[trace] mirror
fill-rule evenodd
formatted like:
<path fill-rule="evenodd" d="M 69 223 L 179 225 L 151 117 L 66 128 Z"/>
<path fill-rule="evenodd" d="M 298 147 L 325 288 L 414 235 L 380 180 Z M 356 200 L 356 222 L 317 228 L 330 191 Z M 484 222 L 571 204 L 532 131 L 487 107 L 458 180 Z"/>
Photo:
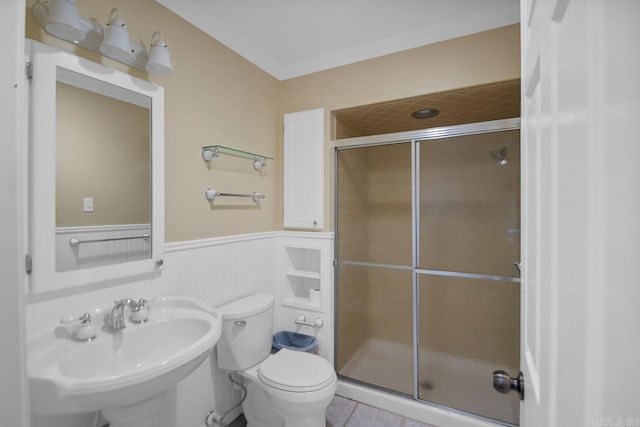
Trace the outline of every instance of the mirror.
<path fill-rule="evenodd" d="M 61 81 L 65 73 L 59 72 L 56 88 L 56 259 L 56 271 L 60 272 L 149 258 L 151 254 L 151 158 L 149 118 L 149 106 L 142 106 L 83 89 Z"/>
<path fill-rule="evenodd" d="M 27 44 L 34 71 L 30 91 L 30 117 L 32 158 L 31 167 L 32 185 L 31 198 L 31 251 L 33 258 L 31 292 L 37 294 L 103 282 L 112 282 L 157 272 L 162 261 L 164 240 L 163 207 L 163 89 L 159 86 L 39 43 L 31 41 Z"/>

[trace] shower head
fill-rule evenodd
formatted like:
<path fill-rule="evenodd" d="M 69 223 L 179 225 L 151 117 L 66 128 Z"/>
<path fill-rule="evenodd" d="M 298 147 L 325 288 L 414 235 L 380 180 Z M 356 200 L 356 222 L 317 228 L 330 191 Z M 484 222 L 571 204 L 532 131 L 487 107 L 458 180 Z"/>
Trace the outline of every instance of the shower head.
<path fill-rule="evenodd" d="M 490 152 L 491 156 L 494 160 L 498 161 L 501 166 L 507 165 L 508 161 L 506 157 L 506 155 L 507 151 L 509 147 L 508 145 L 496 150 Z"/>

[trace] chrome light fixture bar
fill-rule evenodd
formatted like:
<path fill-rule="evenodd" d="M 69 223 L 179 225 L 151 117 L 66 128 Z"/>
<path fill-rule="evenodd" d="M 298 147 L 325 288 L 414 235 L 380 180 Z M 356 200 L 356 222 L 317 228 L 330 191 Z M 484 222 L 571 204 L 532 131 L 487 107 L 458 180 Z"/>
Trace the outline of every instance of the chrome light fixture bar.
<path fill-rule="evenodd" d="M 108 22 L 104 28 L 94 18 L 86 19 L 80 16 L 75 0 L 49 0 L 45 2 L 39 1 L 32 6 L 32 13 L 37 23 L 48 33 L 56 37 L 83 47 L 104 56 L 137 69 L 161 76 L 171 76 L 174 72 L 171 62 L 168 47 L 159 31 L 154 32 L 151 40 L 149 53 L 142 42 L 131 42 L 127 28 L 117 9 L 112 9 L 108 18 Z"/>

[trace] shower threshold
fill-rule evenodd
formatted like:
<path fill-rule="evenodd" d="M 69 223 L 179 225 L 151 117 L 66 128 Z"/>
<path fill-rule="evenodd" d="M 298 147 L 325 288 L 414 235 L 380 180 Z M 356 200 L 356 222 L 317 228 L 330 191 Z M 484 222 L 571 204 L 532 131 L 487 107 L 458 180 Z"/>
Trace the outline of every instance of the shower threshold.
<path fill-rule="evenodd" d="M 418 413 L 422 411 L 426 418 L 410 416 L 427 423 L 445 426 L 454 425 L 463 427 L 470 426 L 511 426 L 518 425 L 477 415 L 474 411 L 481 413 L 488 410 L 505 418 L 512 418 L 518 414 L 505 413 L 511 408 L 495 399 L 495 392 L 491 388 L 491 383 L 486 381 L 486 372 L 492 372 L 500 367 L 478 360 L 471 360 L 431 351 L 421 351 L 420 366 L 429 366 L 432 373 L 429 379 L 436 386 L 439 398 L 446 402 L 455 400 L 459 395 L 460 384 L 449 383 L 446 379 L 463 371 L 465 378 L 469 378 L 469 384 L 465 386 L 473 400 L 464 402 L 469 410 L 465 411 L 428 400 L 429 390 L 423 390 L 423 395 L 414 400 L 413 393 L 413 366 L 412 345 L 392 342 L 379 339 L 368 339 L 339 371 L 340 383 L 338 394 L 406 416 L 405 410 L 394 410 L 394 403 L 398 399 L 405 402 L 401 406 L 405 406 L 410 402 Z M 434 408 L 448 414 L 455 413 L 468 423 L 435 422 L 430 415 Z M 347 395 L 340 392 L 341 388 L 347 390 Z M 384 368 L 391 365 L 395 366 L 393 370 Z"/>

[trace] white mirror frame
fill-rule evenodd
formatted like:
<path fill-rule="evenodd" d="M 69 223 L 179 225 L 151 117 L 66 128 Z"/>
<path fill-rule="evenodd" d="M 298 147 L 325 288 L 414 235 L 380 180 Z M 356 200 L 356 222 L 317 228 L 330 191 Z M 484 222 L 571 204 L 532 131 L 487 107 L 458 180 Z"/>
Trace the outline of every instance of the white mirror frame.
<path fill-rule="evenodd" d="M 121 283 L 126 279 L 158 274 L 161 268 L 164 251 L 164 89 L 157 85 L 35 41 L 27 40 L 26 46 L 27 54 L 33 66 L 33 74 L 29 90 L 30 162 L 30 188 L 29 207 L 30 232 L 29 245 L 33 263 L 30 282 L 30 294 L 35 295 L 69 290 L 80 286 L 115 283 Z M 61 81 L 105 95 L 142 106 L 150 107 L 152 212 L 151 219 L 151 257 L 147 259 L 56 273 L 55 235 L 56 159 L 56 81 Z M 85 84 L 90 79 L 98 80 L 99 84 L 89 87 Z"/>

